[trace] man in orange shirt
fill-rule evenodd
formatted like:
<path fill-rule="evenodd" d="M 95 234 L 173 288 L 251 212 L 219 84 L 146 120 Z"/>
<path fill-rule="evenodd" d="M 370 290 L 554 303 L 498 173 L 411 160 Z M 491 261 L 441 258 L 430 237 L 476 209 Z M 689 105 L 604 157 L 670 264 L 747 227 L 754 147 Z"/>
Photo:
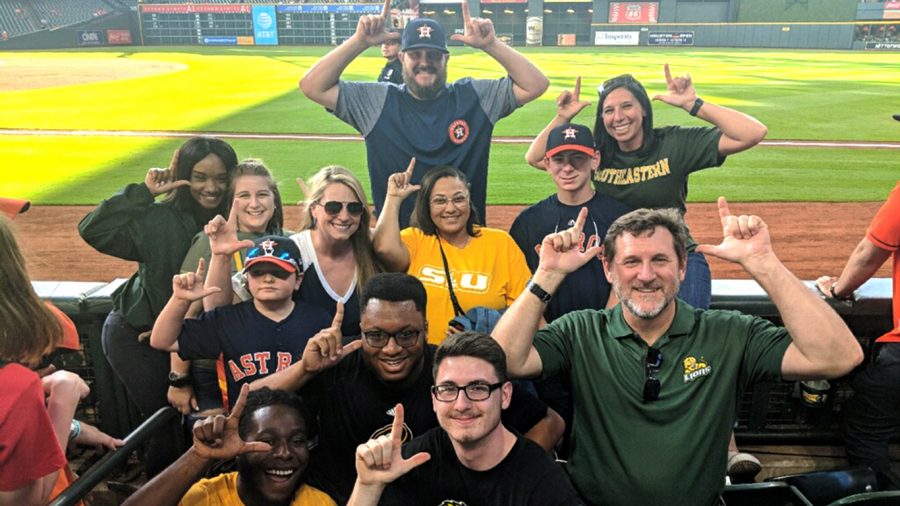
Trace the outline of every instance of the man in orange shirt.
<path fill-rule="evenodd" d="M 865 464 L 880 472 L 890 472 L 888 445 L 890 439 L 900 434 L 900 181 L 871 222 L 865 237 L 855 249 L 839 277 L 823 276 L 816 281 L 817 288 L 827 298 L 842 300 L 853 300 L 853 291 L 875 274 L 884 262 L 893 254 L 893 329 L 877 339 L 869 366 L 854 379 L 855 396 L 849 400 L 846 410 L 846 434 L 847 456 L 852 464 Z"/>

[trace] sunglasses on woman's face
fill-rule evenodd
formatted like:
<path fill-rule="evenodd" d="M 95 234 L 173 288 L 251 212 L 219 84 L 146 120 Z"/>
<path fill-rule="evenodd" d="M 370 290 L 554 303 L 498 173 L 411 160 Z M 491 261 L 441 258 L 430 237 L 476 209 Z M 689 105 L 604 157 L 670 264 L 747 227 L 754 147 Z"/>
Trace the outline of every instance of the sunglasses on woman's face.
<path fill-rule="evenodd" d="M 321 204 L 327 214 L 334 216 L 338 215 L 346 205 L 348 213 L 353 216 L 360 216 L 364 209 L 363 204 L 359 202 L 349 202 L 345 203 L 337 201 L 329 201 Z"/>

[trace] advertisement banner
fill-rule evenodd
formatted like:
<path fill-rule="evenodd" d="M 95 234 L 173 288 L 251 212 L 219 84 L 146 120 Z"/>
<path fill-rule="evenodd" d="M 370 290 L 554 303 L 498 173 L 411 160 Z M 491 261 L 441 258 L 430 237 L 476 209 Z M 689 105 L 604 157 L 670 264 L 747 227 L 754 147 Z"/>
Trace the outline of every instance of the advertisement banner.
<path fill-rule="evenodd" d="M 108 44 L 113 45 L 128 45 L 132 44 L 132 40 L 131 31 L 126 29 L 108 29 L 106 33 L 107 35 L 107 40 Z"/>
<path fill-rule="evenodd" d="M 576 46 L 576 34 L 557 34 L 557 46 Z"/>
<path fill-rule="evenodd" d="M 247 5 L 225 4 L 143 4 L 139 6 L 141 12 L 152 13 L 170 13 L 174 14 L 187 13 L 251 13 L 251 6 Z"/>
<path fill-rule="evenodd" d="M 883 19 L 900 19 L 900 1 L 890 1 L 886 2 L 883 8 Z"/>
<path fill-rule="evenodd" d="M 91 30 L 89 31 L 79 31 L 78 36 L 78 44 L 82 46 L 91 45 L 104 45 L 103 32 L 95 30 Z"/>
<path fill-rule="evenodd" d="M 866 42 L 866 50 L 900 50 L 900 42 Z"/>
<path fill-rule="evenodd" d="M 690 46 L 694 44 L 694 34 L 693 30 L 688 32 L 650 32 L 648 35 L 648 45 L 667 46 Z"/>
<path fill-rule="evenodd" d="M 527 0 L 481 0 L 481 5 L 488 4 L 511 3 L 527 3 Z M 547 1 L 549 0 L 545 0 L 545 2 Z"/>
<path fill-rule="evenodd" d="M 362 4 L 343 4 L 339 5 L 313 4 L 295 4 L 293 5 L 279 5 L 275 8 L 278 12 L 297 13 L 340 13 L 363 14 L 381 14 L 382 5 Z"/>
<path fill-rule="evenodd" d="M 254 45 L 254 37 L 250 36 L 238 36 L 236 39 L 237 45 L 246 45 L 250 46 Z"/>
<path fill-rule="evenodd" d="M 278 39 L 275 8 L 273 5 L 252 5 L 252 13 L 255 45 L 278 45 Z"/>
<path fill-rule="evenodd" d="M 202 44 L 207 45 L 237 45 L 237 36 L 204 36 L 201 40 Z"/>
<path fill-rule="evenodd" d="M 638 31 L 631 32 L 615 31 L 610 32 L 599 31 L 595 33 L 595 39 L 594 44 L 604 46 L 635 46 L 639 45 L 639 40 L 640 32 Z"/>
<path fill-rule="evenodd" d="M 659 2 L 610 2 L 608 21 L 610 23 L 657 23 L 658 20 Z"/>
<path fill-rule="evenodd" d="M 542 45 L 543 23 L 543 17 L 531 16 L 526 19 L 526 46 L 538 46 Z"/>

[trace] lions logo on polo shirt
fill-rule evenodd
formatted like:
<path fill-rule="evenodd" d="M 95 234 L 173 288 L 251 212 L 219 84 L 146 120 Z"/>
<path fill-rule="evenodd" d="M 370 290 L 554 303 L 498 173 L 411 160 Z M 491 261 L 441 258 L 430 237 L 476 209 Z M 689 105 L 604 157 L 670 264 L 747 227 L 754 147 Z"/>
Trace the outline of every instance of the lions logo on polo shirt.
<path fill-rule="evenodd" d="M 449 138 L 454 144 L 461 145 L 468 139 L 470 132 L 470 128 L 467 122 L 463 119 L 457 119 L 451 123 L 448 129 Z"/>
<path fill-rule="evenodd" d="M 683 359 L 683 370 L 684 374 L 683 379 L 684 383 L 692 382 L 701 377 L 709 375 L 712 369 L 705 358 L 701 356 L 699 359 L 692 356 L 688 356 Z"/>

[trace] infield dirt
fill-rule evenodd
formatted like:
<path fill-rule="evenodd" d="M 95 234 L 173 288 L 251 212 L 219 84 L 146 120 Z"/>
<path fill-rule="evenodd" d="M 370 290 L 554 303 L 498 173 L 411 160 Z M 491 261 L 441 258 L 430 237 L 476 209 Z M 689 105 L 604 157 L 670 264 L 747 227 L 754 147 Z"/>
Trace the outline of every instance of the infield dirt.
<path fill-rule="evenodd" d="M 736 214 L 757 214 L 770 226 L 774 250 L 789 269 L 802 279 L 811 280 L 823 274 L 839 275 L 851 252 L 862 238 L 871 219 L 880 206 L 880 202 L 856 203 L 731 203 L 731 211 Z M 92 206 L 36 206 L 17 219 L 15 223 L 32 280 L 50 281 L 106 281 L 129 276 L 136 270 L 136 264 L 101 254 L 90 247 L 78 236 L 76 227 L 81 218 L 91 210 Z M 721 239 L 721 226 L 715 204 L 688 204 L 687 221 L 698 243 L 718 243 Z M 487 211 L 488 225 L 506 230 L 523 206 L 490 206 Z M 710 258 L 713 279 L 744 279 L 749 278 L 738 265 Z M 286 210 L 285 222 L 290 229 L 299 223 L 299 209 L 290 205 Z M 879 277 L 890 277 L 890 264 L 885 264 L 878 273 Z"/>

